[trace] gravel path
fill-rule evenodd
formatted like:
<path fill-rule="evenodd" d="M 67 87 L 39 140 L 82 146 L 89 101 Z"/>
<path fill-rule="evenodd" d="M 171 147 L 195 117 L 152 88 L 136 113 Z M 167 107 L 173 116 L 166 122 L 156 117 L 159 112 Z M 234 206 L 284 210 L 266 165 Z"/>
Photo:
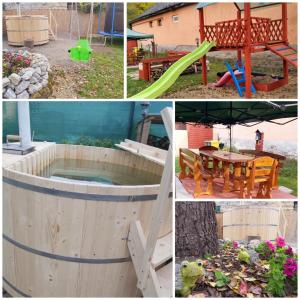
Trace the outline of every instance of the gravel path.
<path fill-rule="evenodd" d="M 32 52 L 41 53 L 47 57 L 49 61 L 51 66 L 56 66 L 67 67 L 75 65 L 87 65 L 82 62 L 75 62 L 70 60 L 68 50 L 76 45 L 76 40 L 70 40 L 67 39 L 63 40 L 50 41 L 49 43 L 40 46 L 36 46 L 29 51 Z M 96 52 L 110 53 L 113 51 L 111 48 L 100 46 L 92 46 L 93 50 Z M 24 48 L 22 47 L 13 47 L 8 45 L 7 41 L 3 41 L 3 49 L 16 50 Z"/>

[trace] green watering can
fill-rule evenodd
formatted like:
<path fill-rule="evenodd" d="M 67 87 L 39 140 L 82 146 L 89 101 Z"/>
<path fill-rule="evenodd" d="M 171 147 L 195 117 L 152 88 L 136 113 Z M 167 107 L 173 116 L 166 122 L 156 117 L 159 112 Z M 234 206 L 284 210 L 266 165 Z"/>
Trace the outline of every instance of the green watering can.
<path fill-rule="evenodd" d="M 92 51 L 92 49 L 90 48 L 88 40 L 84 39 L 80 39 L 77 43 L 76 46 L 68 50 L 68 51 L 70 54 L 70 56 L 71 60 L 76 61 L 89 61 Z"/>

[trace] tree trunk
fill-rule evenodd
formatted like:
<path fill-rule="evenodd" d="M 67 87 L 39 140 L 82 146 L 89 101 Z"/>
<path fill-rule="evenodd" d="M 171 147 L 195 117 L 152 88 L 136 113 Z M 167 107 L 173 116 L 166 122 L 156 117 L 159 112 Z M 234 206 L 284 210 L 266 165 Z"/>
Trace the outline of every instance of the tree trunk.
<path fill-rule="evenodd" d="M 176 222 L 175 241 L 175 256 L 181 258 L 194 256 L 198 257 L 202 257 L 206 254 L 216 254 L 218 250 L 217 225 L 214 208 L 215 204 L 214 202 L 177 202 L 175 207 L 176 209 L 175 213 L 176 217 L 175 222 Z"/>

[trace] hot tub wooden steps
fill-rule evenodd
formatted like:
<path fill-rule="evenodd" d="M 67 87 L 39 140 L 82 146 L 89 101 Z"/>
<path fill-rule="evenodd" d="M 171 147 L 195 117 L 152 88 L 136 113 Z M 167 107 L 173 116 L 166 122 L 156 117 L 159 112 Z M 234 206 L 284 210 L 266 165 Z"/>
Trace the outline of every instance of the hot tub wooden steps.
<path fill-rule="evenodd" d="M 149 160 L 157 163 L 164 166 L 167 153 L 167 151 L 154 147 L 144 144 L 140 143 L 127 139 L 123 140 L 125 141 L 119 144 L 115 144 L 115 146 L 119 148 L 127 151 L 139 156 L 143 156 L 145 158 Z"/>
<path fill-rule="evenodd" d="M 165 236 L 158 239 L 156 243 L 152 258 L 149 264 L 149 275 L 146 280 L 144 286 L 141 290 L 144 297 L 171 297 L 172 295 L 172 233 L 170 233 Z M 128 240 L 128 247 L 138 279 L 138 286 L 140 285 L 143 277 L 142 265 L 146 248 L 146 240 L 140 221 L 131 222 Z"/>

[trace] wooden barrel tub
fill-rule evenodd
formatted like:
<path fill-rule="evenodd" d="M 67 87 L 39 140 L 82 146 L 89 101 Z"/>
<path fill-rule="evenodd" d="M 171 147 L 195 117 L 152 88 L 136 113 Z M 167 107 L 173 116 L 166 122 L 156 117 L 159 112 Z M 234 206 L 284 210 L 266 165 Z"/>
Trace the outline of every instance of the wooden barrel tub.
<path fill-rule="evenodd" d="M 76 183 L 56 180 L 35 176 L 43 169 L 57 158 L 64 158 L 111 162 L 141 169 L 156 175 L 162 175 L 163 167 L 155 163 L 122 150 L 72 145 L 57 145 L 53 143 L 45 143 L 26 156 L 19 156 L 20 160 L 3 163 L 3 287 L 13 296 L 54 297 L 131 297 L 137 296 L 137 280 L 127 246 L 127 238 L 130 221 L 140 220 L 145 232 L 149 232 L 151 211 L 155 208 L 159 184 L 153 185 L 126 186 L 98 185 L 80 182 Z M 171 202 L 169 198 L 170 212 L 161 228 L 160 237 L 171 232 Z"/>
<path fill-rule="evenodd" d="M 5 17 L 8 40 L 8 44 L 14 46 L 23 46 L 25 40 L 33 40 L 35 45 L 41 45 L 49 42 L 49 25 L 47 16 L 39 15 L 25 15 L 21 16 L 14 15 Z"/>
<path fill-rule="evenodd" d="M 261 240 L 274 240 L 276 239 L 280 224 L 280 211 L 278 208 L 270 207 L 255 207 L 247 206 L 245 207 L 238 207 L 230 210 L 223 213 L 223 238 L 233 240 L 248 240 L 248 237 L 260 237 Z"/>

